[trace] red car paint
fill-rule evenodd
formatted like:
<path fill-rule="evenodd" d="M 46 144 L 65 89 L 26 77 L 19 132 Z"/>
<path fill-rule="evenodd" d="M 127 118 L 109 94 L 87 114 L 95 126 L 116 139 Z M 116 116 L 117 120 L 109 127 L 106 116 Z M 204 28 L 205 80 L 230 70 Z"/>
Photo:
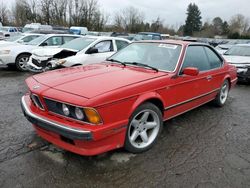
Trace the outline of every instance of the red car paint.
<path fill-rule="evenodd" d="M 60 123 L 71 128 L 75 128 L 90 131 L 92 136 L 91 140 L 81 140 L 77 139 L 72 142 L 68 142 L 62 139 L 59 134 L 39 127 L 34 124 L 34 127 L 39 135 L 50 142 L 62 148 L 81 155 L 96 155 L 117 148 L 123 147 L 125 139 L 127 125 L 130 117 L 133 112 L 138 106 L 146 101 L 151 101 L 158 104 L 159 108 L 163 113 L 163 119 L 167 120 L 210 101 L 215 98 L 224 80 L 228 79 L 232 88 L 237 81 L 236 68 L 224 62 L 222 67 L 211 71 L 201 72 L 196 76 L 177 76 L 184 57 L 188 42 L 177 42 L 172 43 L 182 44 L 182 50 L 176 70 L 170 73 L 161 71 L 157 72 L 143 67 L 124 66 L 108 62 L 97 64 L 76 67 L 48 72 L 30 77 L 26 81 L 31 93 L 38 95 L 45 109 L 41 110 L 32 103 L 28 93 L 23 97 L 24 101 L 31 112 L 54 122 Z M 43 98 L 48 98 L 78 106 L 91 107 L 97 110 L 103 120 L 103 124 L 99 125 L 92 125 L 80 122 L 50 113 L 47 109 Z M 206 79 L 211 75 L 213 79 Z M 160 44 L 164 41 L 158 41 Z"/>

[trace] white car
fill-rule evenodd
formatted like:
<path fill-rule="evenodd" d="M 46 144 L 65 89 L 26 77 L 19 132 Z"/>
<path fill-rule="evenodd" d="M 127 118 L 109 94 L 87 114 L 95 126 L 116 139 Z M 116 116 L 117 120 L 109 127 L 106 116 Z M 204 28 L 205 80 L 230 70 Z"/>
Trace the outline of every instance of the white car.
<path fill-rule="evenodd" d="M 0 47 L 4 47 L 10 45 L 16 45 L 16 43 L 24 44 L 29 42 L 43 35 L 44 34 L 30 33 L 23 33 L 21 34 L 7 38 L 7 39 L 0 41 Z"/>
<path fill-rule="evenodd" d="M 26 65 L 29 60 L 29 58 L 31 55 L 32 50 L 36 49 L 37 48 L 41 48 L 45 46 L 52 46 L 56 47 L 68 42 L 76 38 L 81 37 L 76 35 L 62 34 L 49 34 L 47 35 L 43 35 L 35 39 L 24 45 L 25 44 L 17 44 L 14 46 L 10 46 L 0 47 L 0 65 L 2 64 L 10 66 L 14 64 L 18 70 L 23 71 L 27 70 L 27 69 Z"/>
<path fill-rule="evenodd" d="M 1 27 L 0 30 L 0 39 L 3 39 L 13 36 L 20 34 L 20 33 L 16 27 L 4 26 L 5 27 Z"/>
<path fill-rule="evenodd" d="M 33 72 L 40 72 L 49 69 L 57 67 L 69 67 L 78 65 L 82 65 L 94 63 L 103 61 L 112 55 L 119 50 L 127 46 L 131 41 L 122 38 L 110 37 L 86 36 L 81 38 L 73 40 L 68 43 L 61 46 L 57 48 L 49 48 L 37 49 L 32 52 L 32 56 L 27 64 L 29 66 L 29 70 Z"/>
<path fill-rule="evenodd" d="M 226 52 L 225 52 L 223 56 L 224 58 L 228 63 L 233 65 L 236 66 L 237 70 L 237 74 L 239 81 L 243 81 L 250 82 L 250 44 L 239 44 L 232 47 Z"/>

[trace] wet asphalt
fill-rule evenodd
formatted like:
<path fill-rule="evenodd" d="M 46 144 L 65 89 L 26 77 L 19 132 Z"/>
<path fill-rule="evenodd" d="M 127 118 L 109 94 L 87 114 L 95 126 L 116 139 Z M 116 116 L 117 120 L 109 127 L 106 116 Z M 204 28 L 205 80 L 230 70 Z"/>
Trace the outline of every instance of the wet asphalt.
<path fill-rule="evenodd" d="M 20 106 L 20 98 L 27 91 L 24 81 L 31 74 L 9 70 L 5 68 L 0 68 L 0 188 L 11 187 L 11 188 L 20 187 L 132 187 L 190 187 L 199 188 L 226 187 L 239 188 L 250 187 L 250 85 L 238 84 L 231 92 L 226 105 L 222 108 L 217 108 L 210 104 L 205 105 L 166 122 L 158 143 L 146 153 L 135 155 L 128 153 L 122 149 L 110 152 L 94 157 L 84 157 L 62 150 L 43 140 L 36 135 L 31 125 L 23 116 Z"/>

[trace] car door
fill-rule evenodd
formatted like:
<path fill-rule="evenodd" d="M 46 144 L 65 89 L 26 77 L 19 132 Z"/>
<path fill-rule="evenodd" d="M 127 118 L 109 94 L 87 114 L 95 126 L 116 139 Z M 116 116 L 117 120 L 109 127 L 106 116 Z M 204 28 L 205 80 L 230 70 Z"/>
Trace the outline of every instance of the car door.
<path fill-rule="evenodd" d="M 62 36 L 53 36 L 49 38 L 43 42 L 40 46 L 46 46 L 57 47 L 63 44 L 63 40 Z"/>
<path fill-rule="evenodd" d="M 210 71 L 212 86 L 214 90 L 219 89 L 220 89 L 222 83 L 224 78 L 225 78 L 226 72 L 221 70 L 224 62 L 222 58 L 210 47 L 208 46 L 204 46 L 205 51 L 207 55 L 211 70 Z"/>
<path fill-rule="evenodd" d="M 98 53 L 88 54 L 87 54 L 88 56 L 86 60 L 89 63 L 97 63 L 103 61 L 107 58 L 114 54 L 114 49 L 113 40 L 105 40 L 101 41 L 95 44 L 96 45 L 92 46 L 98 50 Z"/>
<path fill-rule="evenodd" d="M 203 46 L 201 45 L 189 45 L 186 50 L 186 53 L 184 58 L 183 63 L 179 71 L 179 75 L 172 79 L 171 80 L 171 86 L 168 87 L 166 93 L 167 94 L 166 103 L 168 105 L 166 108 L 166 113 L 168 118 L 174 117 L 179 114 L 194 108 L 211 100 L 216 93 L 213 90 L 212 80 L 211 79 L 210 64 Z M 194 67 L 199 69 L 199 74 L 196 76 L 191 76 L 183 74 L 183 70 L 187 67 Z"/>

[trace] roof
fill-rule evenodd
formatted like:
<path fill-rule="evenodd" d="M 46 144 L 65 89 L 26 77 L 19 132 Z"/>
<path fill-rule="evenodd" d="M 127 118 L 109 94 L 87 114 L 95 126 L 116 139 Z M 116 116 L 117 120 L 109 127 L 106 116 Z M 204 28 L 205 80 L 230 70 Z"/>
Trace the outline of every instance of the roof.
<path fill-rule="evenodd" d="M 152 32 L 140 32 L 137 34 L 142 34 L 155 35 L 162 35 L 160 33 Z"/>
<path fill-rule="evenodd" d="M 200 43 L 188 41 L 176 40 L 144 40 L 142 41 L 136 41 L 136 43 L 146 43 L 144 42 L 151 43 L 162 43 L 175 44 L 182 45 L 186 46 L 191 44 L 195 44 L 208 45 L 204 43 Z"/>
<path fill-rule="evenodd" d="M 250 43 L 246 44 L 237 44 L 234 46 L 239 46 L 250 47 Z"/>
<path fill-rule="evenodd" d="M 116 37 L 104 36 L 99 36 L 88 35 L 84 36 L 84 37 L 96 39 L 101 39 L 112 40 L 117 39 L 127 41 L 129 40 L 120 37 Z"/>

